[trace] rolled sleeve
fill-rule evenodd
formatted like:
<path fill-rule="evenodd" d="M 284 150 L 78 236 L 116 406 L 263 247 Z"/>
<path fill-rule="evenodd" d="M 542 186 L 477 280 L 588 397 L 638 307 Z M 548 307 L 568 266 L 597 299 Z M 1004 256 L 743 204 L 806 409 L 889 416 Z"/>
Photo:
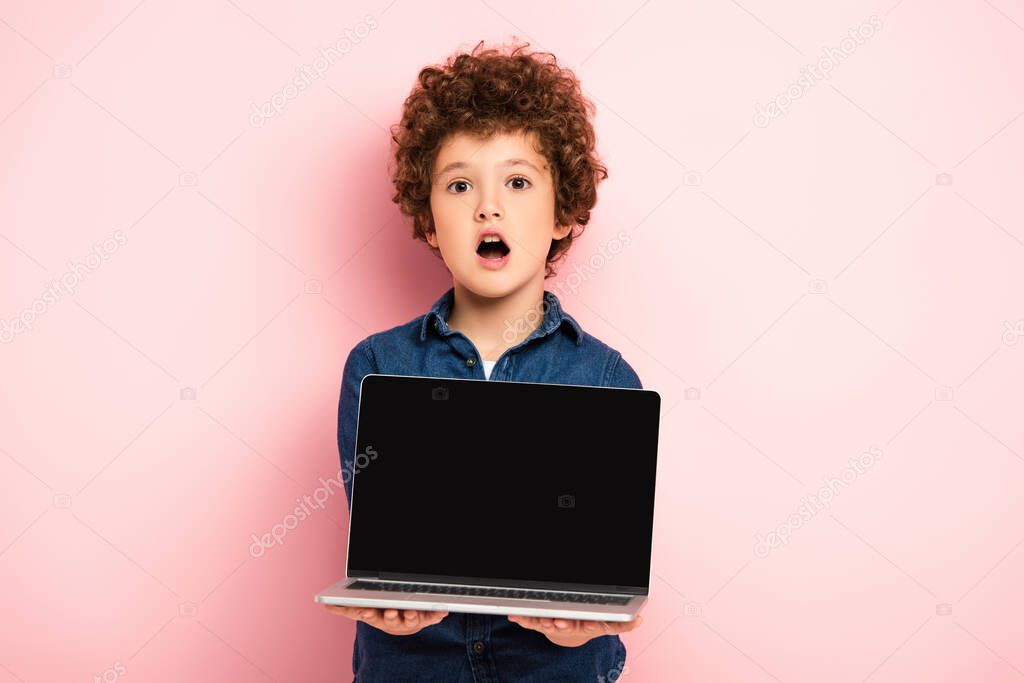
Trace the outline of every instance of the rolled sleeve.
<path fill-rule="evenodd" d="M 610 387 L 629 388 L 642 389 L 643 387 L 639 377 L 632 367 L 622 357 L 620 352 L 616 351 L 609 364 L 603 385 Z"/>
<path fill-rule="evenodd" d="M 354 469 L 355 444 L 360 387 L 362 380 L 365 376 L 377 372 L 369 337 L 360 342 L 351 350 L 344 365 L 338 409 L 338 444 L 342 476 L 349 510 L 351 510 L 352 476 Z"/>

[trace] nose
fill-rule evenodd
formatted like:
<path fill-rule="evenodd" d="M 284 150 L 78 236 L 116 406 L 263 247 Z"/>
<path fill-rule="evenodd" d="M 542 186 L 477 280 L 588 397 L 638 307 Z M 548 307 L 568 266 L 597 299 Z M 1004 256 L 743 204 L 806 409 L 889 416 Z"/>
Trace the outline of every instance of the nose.
<path fill-rule="evenodd" d="M 502 218 L 503 212 L 497 201 L 494 193 L 483 191 L 479 199 L 479 203 L 476 214 L 477 218 L 482 221 L 488 221 Z"/>

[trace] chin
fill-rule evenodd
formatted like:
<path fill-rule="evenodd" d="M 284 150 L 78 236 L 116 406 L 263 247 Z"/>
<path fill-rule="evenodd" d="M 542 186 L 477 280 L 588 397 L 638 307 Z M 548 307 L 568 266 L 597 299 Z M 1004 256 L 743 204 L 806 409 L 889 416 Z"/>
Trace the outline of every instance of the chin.
<path fill-rule="evenodd" d="M 460 281 L 463 287 L 477 296 L 487 298 L 501 298 L 506 296 L 516 289 L 515 287 L 507 284 L 494 282 L 483 282 L 471 280 L 469 281 Z"/>
<path fill-rule="evenodd" d="M 523 284 L 523 280 L 512 277 L 510 273 L 474 273 L 464 278 L 454 278 L 460 285 L 477 296 L 488 298 L 502 298 L 517 290 Z"/>

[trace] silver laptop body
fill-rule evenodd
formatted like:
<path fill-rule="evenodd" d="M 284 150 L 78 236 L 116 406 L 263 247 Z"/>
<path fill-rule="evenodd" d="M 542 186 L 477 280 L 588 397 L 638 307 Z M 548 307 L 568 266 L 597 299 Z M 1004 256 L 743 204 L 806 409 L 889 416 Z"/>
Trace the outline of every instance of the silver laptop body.
<path fill-rule="evenodd" d="M 353 477 L 345 576 L 314 596 L 321 604 L 608 621 L 631 621 L 648 599 L 654 506 L 660 395 L 653 390 L 371 374 L 362 379 L 359 404 Z"/>

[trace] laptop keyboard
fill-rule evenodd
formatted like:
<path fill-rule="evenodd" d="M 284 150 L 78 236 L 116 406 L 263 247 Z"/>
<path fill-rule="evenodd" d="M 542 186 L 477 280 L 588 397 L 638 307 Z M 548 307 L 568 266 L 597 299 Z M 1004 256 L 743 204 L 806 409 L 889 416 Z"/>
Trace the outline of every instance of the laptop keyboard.
<path fill-rule="evenodd" d="M 631 600 L 629 596 L 623 597 L 593 594 L 513 589 L 490 588 L 466 586 L 447 586 L 428 584 L 405 583 L 397 584 L 363 580 L 357 580 L 346 588 L 359 589 L 456 595 L 569 602 L 612 605 L 625 605 Z"/>

